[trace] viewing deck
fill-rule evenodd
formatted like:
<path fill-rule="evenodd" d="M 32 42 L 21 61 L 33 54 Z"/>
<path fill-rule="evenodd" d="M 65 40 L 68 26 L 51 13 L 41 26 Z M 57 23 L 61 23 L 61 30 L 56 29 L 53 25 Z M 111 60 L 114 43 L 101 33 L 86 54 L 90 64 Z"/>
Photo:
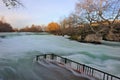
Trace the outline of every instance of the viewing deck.
<path fill-rule="evenodd" d="M 84 64 L 79 63 L 69 59 L 63 57 L 55 54 L 43 54 L 41 55 L 37 55 L 36 57 L 36 61 L 41 61 L 43 59 L 51 61 L 55 62 L 54 61 L 64 66 L 68 66 L 75 71 L 80 74 L 83 74 L 96 79 L 97 80 L 120 80 L 120 77 L 115 76 L 111 74 L 105 72 L 91 67 Z"/>

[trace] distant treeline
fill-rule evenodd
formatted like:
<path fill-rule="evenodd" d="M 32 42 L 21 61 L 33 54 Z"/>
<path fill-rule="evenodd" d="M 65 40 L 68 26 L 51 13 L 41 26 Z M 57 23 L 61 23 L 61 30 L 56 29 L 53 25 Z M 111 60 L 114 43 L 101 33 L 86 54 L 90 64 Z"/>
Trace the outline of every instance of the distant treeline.
<path fill-rule="evenodd" d="M 112 26 L 113 26 L 112 31 L 109 25 L 105 22 L 102 22 L 102 24 L 98 24 L 97 22 L 91 23 L 91 25 L 88 23 L 81 23 L 81 24 L 76 26 L 74 25 L 75 23 L 70 24 L 72 23 L 68 20 L 75 19 L 73 18 L 68 18 L 70 17 L 64 19 L 60 22 L 61 23 L 51 22 L 46 26 L 34 25 L 34 24 L 30 26 L 26 26 L 26 27 L 20 29 L 14 28 L 8 23 L 1 21 L 0 22 L 0 32 L 44 32 L 42 31 L 47 32 L 57 35 L 62 35 L 62 36 L 66 35 L 70 36 L 70 39 L 76 40 L 82 42 L 80 41 L 85 42 L 92 42 L 99 43 L 103 38 L 103 40 L 116 41 L 120 41 L 120 29 L 119 24 L 120 26 L 120 21 L 116 21 Z M 93 28 L 94 30 L 94 31 L 92 30 Z"/>
<path fill-rule="evenodd" d="M 54 22 L 51 22 L 46 26 L 41 25 L 43 26 L 40 25 L 36 25 L 32 24 L 31 26 L 27 26 L 19 29 L 20 28 L 14 28 L 8 23 L 6 21 L 0 20 L 0 32 L 44 32 L 42 31 L 47 32 L 55 32 L 59 30 L 60 30 L 60 25 L 58 23 Z"/>
<path fill-rule="evenodd" d="M 41 26 L 37 25 L 35 25 L 33 24 L 30 28 L 29 26 L 19 29 L 20 30 L 16 29 L 15 31 L 22 32 L 42 32 L 42 30 Z"/>

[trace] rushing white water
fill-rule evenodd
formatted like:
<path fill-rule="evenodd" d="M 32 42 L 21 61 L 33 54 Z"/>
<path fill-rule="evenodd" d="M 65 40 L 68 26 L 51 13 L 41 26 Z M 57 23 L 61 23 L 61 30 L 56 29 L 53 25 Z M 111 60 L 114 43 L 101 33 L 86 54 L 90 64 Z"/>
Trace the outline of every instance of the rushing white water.
<path fill-rule="evenodd" d="M 48 79 L 45 79 L 45 73 L 42 73 L 45 71 L 40 72 L 37 67 L 39 67 L 33 63 L 33 59 L 35 58 L 35 55 L 41 54 L 52 53 L 67 57 L 73 60 L 96 68 L 108 72 L 117 76 L 120 76 L 120 42 L 113 42 L 103 41 L 103 44 L 97 45 L 93 44 L 83 43 L 78 42 L 67 39 L 61 36 L 56 36 L 45 33 L 0 33 L 0 80 L 42 80 L 46 80 Z M 59 79 L 55 79 L 49 78 L 48 80 L 59 80 Z M 64 80 L 65 79 L 60 79 L 62 80 Z M 39 75 L 37 74 L 38 72 L 39 74 Z M 34 71 L 37 70 L 39 71 Z"/>

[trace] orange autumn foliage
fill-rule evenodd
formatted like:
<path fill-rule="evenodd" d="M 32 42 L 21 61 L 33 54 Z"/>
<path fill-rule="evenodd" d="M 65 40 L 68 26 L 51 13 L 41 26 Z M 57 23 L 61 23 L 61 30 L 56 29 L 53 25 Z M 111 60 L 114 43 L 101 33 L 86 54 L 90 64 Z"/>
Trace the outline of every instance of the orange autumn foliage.
<path fill-rule="evenodd" d="M 56 31 L 60 29 L 60 25 L 58 23 L 52 22 L 50 23 L 49 23 L 46 29 L 46 31 Z"/>

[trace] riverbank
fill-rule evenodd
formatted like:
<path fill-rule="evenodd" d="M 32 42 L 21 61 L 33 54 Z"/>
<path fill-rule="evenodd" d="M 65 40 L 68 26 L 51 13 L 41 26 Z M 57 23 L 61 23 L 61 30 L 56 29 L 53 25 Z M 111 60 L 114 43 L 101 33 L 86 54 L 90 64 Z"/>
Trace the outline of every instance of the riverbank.
<path fill-rule="evenodd" d="M 89 43 L 98 44 L 102 44 L 101 40 L 102 42 L 102 40 L 116 42 L 120 42 L 120 34 L 118 33 L 115 34 L 115 33 L 105 35 L 101 35 L 97 34 L 99 35 L 95 34 L 94 34 L 80 35 L 76 34 L 78 35 L 66 35 L 67 34 L 62 35 L 64 34 L 60 35 L 62 34 L 50 33 L 52 34 L 60 36 L 65 36 L 66 37 L 67 36 L 68 39 L 73 40 L 84 43 Z"/>
<path fill-rule="evenodd" d="M 79 42 L 86 43 L 101 44 L 102 38 L 100 37 L 95 36 L 97 35 L 92 34 L 87 36 L 86 36 L 85 40 L 84 38 L 83 40 L 81 36 L 74 35 L 69 37 L 68 39 L 73 40 L 75 40 Z"/>

